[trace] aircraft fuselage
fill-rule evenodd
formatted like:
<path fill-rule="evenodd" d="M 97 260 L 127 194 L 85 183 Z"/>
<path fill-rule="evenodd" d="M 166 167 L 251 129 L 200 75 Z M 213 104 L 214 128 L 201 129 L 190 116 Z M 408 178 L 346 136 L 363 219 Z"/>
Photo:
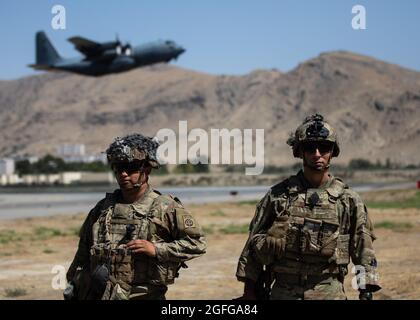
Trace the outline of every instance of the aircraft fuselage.
<path fill-rule="evenodd" d="M 176 58 L 186 50 L 170 41 L 168 45 L 166 41 L 147 44 L 134 47 L 129 53 L 118 53 L 113 50 L 109 50 L 109 54 L 105 52 L 103 56 L 96 59 L 65 59 L 51 66 L 50 69 L 54 69 L 72 72 L 85 75 L 96 76 L 100 76 L 112 73 L 118 73 L 130 70 L 135 68 L 162 62 L 168 62 L 171 60 Z"/>
<path fill-rule="evenodd" d="M 61 70 L 89 76 L 100 76 L 113 73 L 118 73 L 130 70 L 136 68 L 162 62 L 168 62 L 176 58 L 186 50 L 171 40 L 153 42 L 134 47 L 127 44 L 123 46 L 119 40 L 112 42 L 99 43 L 80 37 L 74 37 L 69 39 L 86 57 L 82 58 L 66 59 L 61 57 L 50 42 L 44 32 L 39 31 L 36 35 L 36 64 L 29 65 L 35 69 L 50 71 Z"/>

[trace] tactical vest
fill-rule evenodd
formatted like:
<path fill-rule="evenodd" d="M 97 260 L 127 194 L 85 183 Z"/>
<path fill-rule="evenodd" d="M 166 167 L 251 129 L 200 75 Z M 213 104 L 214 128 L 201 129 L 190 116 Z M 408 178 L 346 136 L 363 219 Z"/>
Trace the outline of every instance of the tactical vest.
<path fill-rule="evenodd" d="M 286 232 L 286 242 L 284 255 L 271 267 L 274 272 L 286 274 L 317 275 L 325 273 L 340 273 L 340 266 L 346 266 L 349 262 L 349 243 L 350 237 L 347 230 L 349 213 L 349 207 L 342 197 L 347 186 L 335 177 L 327 189 L 301 189 L 296 177 L 291 177 L 286 192 L 282 193 L 275 199 L 276 223 L 284 224 Z"/>
<path fill-rule="evenodd" d="M 132 286 L 149 284 L 156 285 L 167 285 L 173 283 L 181 264 L 172 262 L 160 263 L 156 259 L 143 254 L 133 254 L 125 248 L 125 244 L 132 240 L 142 239 L 154 242 L 165 242 L 171 240 L 170 232 L 162 222 L 161 212 L 151 211 L 155 201 L 159 201 L 160 193 L 151 190 L 140 201 L 133 204 L 123 204 L 117 203 L 115 194 L 108 194 L 101 209 L 99 217 L 93 226 L 93 244 L 91 248 L 91 271 L 103 264 L 107 264 L 110 275 L 111 286 L 117 285 L 117 289 L 127 294 Z"/>

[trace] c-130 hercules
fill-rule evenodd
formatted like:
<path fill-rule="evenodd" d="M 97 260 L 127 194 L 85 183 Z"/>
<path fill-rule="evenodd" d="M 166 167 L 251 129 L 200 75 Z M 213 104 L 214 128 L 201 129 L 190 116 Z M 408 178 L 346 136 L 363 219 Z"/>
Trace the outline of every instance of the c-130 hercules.
<path fill-rule="evenodd" d="M 36 64 L 28 65 L 37 70 L 55 71 L 53 70 L 66 71 L 91 76 L 100 76 L 113 73 L 118 73 L 145 66 L 161 62 L 167 63 L 173 59 L 176 59 L 186 50 L 171 40 L 153 42 L 134 47 L 127 43 L 124 45 L 118 40 L 109 42 L 99 43 L 78 36 L 67 39 L 76 46 L 74 47 L 85 56 L 84 58 L 64 59 L 57 52 L 43 31 L 36 32 Z"/>

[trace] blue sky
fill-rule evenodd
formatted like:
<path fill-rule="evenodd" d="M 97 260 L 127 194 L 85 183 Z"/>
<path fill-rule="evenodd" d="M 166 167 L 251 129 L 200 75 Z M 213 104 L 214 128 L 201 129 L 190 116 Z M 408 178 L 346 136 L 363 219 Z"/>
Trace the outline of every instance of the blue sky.
<path fill-rule="evenodd" d="M 389 0 L 320 0 L 314 1 L 290 0 L 213 0 L 209 1 L 187 0 L 128 0 L 112 1 L 22 0 L 10 1 L 1 0 L 0 5 L 0 34 L 1 40 L 0 79 L 12 79 L 38 73 L 25 66 L 34 62 L 34 35 L 37 30 L 44 30 L 50 38 L 61 55 L 65 57 L 75 57 L 80 55 L 66 39 L 77 34 L 98 41 L 113 40 L 117 32 L 121 39 L 135 45 L 159 39 L 171 39 L 188 49 L 174 64 L 186 68 L 214 74 L 244 74 L 256 69 L 277 69 L 288 72 L 298 64 L 323 52 L 334 50 L 347 50 L 367 55 L 420 71 L 420 0 L 393 1 Z M 51 26 L 51 9 L 56 3 L 66 7 L 66 30 L 53 30 Z M 352 7 L 358 4 L 364 5 L 367 15 L 367 30 L 352 30 Z"/>

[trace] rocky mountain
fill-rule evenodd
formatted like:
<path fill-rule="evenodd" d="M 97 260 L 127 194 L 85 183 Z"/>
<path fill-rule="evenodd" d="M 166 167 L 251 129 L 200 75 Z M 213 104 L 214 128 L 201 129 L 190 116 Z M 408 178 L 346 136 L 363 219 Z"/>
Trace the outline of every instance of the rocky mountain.
<path fill-rule="evenodd" d="M 303 63 L 286 74 L 276 70 L 257 70 L 243 76 L 211 75 L 183 69 L 168 65 L 158 65 L 100 78 L 93 78 L 63 73 L 50 73 L 9 81 L 0 81 L 0 156 L 10 156 L 28 154 L 41 156 L 48 152 L 54 153 L 57 145 L 68 143 L 84 143 L 90 153 L 102 152 L 115 137 L 134 132 L 140 132 L 152 136 L 161 128 L 171 128 L 178 132 L 178 120 L 188 120 L 188 130 L 198 127 L 207 130 L 211 128 L 265 129 L 265 146 L 266 164 L 282 165 L 294 162 L 289 149 L 285 142 L 289 134 L 309 113 L 320 112 L 335 126 L 339 133 L 342 153 L 337 162 L 344 163 L 354 158 L 365 158 L 373 161 L 389 159 L 402 164 L 420 164 L 420 73 L 364 56 L 342 51 L 326 53 Z"/>

